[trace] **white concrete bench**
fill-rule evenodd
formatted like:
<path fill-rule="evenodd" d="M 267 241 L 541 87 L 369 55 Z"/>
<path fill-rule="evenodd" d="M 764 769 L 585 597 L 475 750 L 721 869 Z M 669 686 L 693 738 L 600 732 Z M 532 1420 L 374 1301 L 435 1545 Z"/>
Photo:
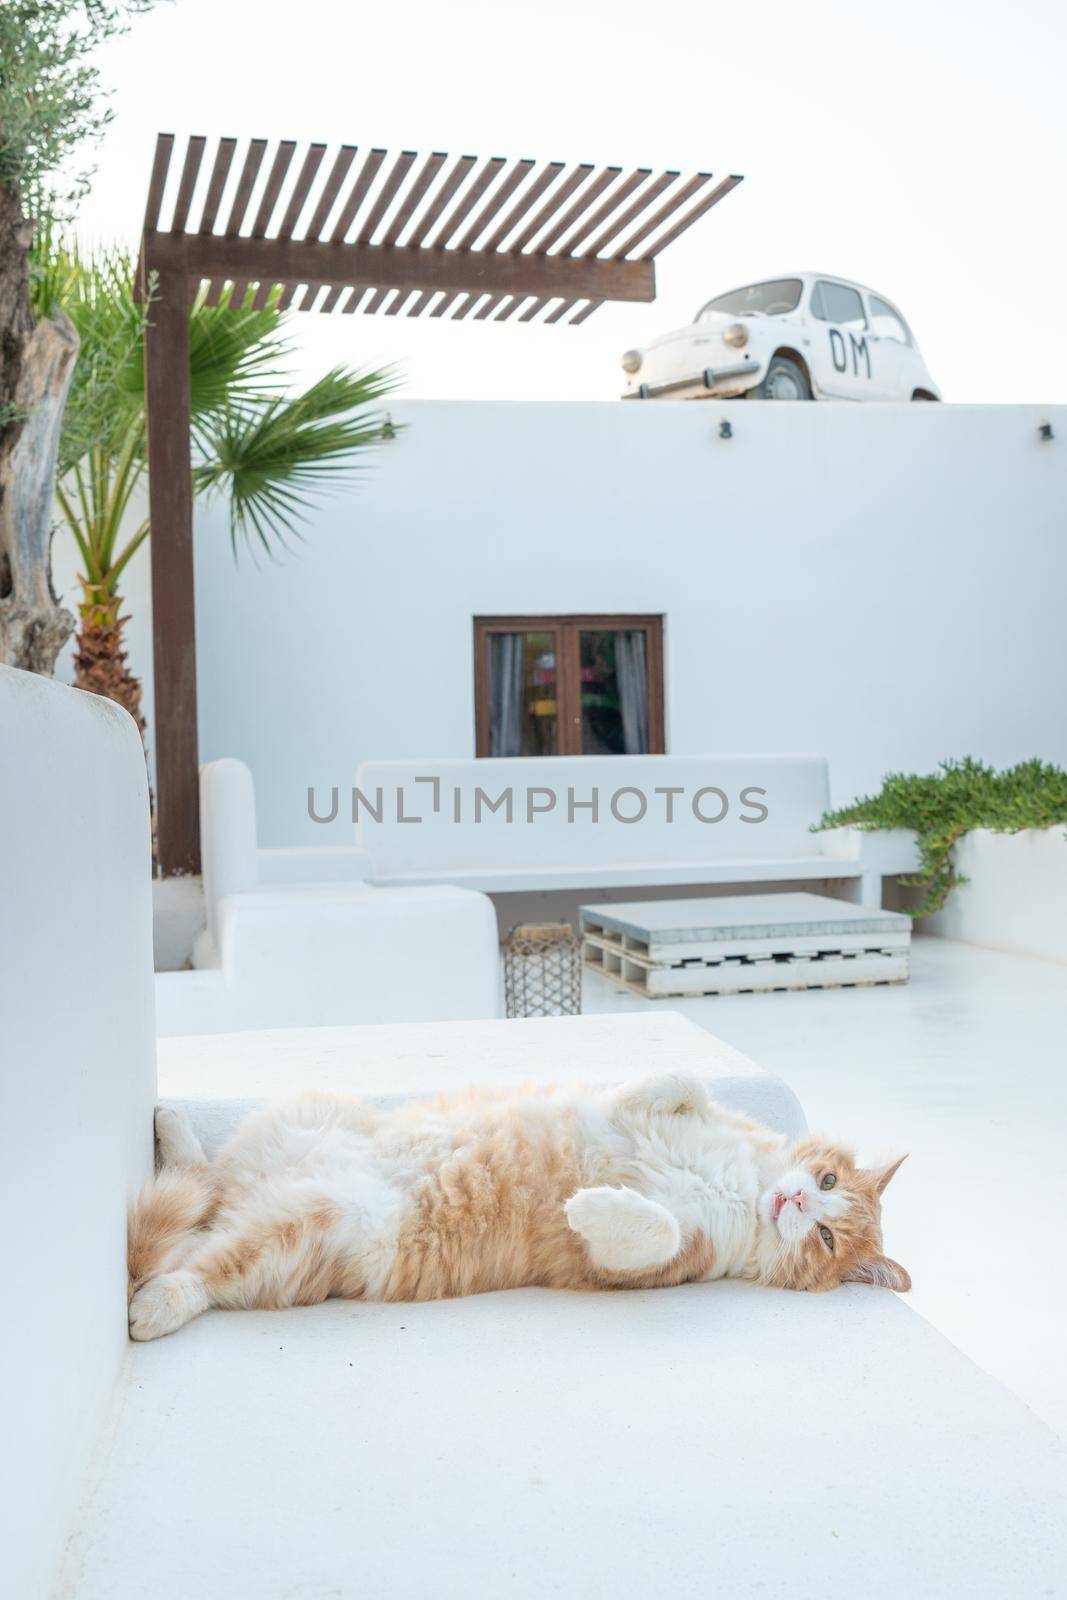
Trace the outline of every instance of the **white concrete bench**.
<path fill-rule="evenodd" d="M 254 791 L 250 771 L 235 759 L 205 765 L 201 775 L 201 829 L 206 927 L 194 946 L 194 970 L 159 973 L 156 979 L 158 1033 L 182 1034 L 322 1024 L 496 1017 L 502 1010 L 498 932 L 493 906 L 485 895 L 450 884 L 382 889 L 366 882 L 370 861 L 359 849 L 262 850 L 257 843 Z"/>
<path fill-rule="evenodd" d="M 125 1282 L 125 1212 L 128 1201 L 152 1170 L 151 1116 L 155 1090 L 152 984 L 151 847 L 147 777 L 143 746 L 133 719 L 111 701 L 0 665 L 0 1208 L 7 1220 L 0 1313 L 0 1595 L 9 1600 L 49 1600 L 67 1535 L 114 1398 L 128 1347 Z"/>
<path fill-rule="evenodd" d="M 372 881 L 382 885 L 449 883 L 488 892 L 826 880 L 857 884 L 861 904 L 881 905 L 883 875 L 910 871 L 918 864 L 914 837 L 905 831 L 872 833 L 850 828 L 811 832 L 830 803 L 827 762 L 818 756 L 707 756 L 530 758 L 447 761 L 367 761 L 359 767 L 353 800 L 359 844 L 370 859 Z"/>
<path fill-rule="evenodd" d="M 146 1572 L 156 1600 L 216 1592 L 233 1600 L 279 1600 L 319 1594 L 535 1600 L 647 1600 L 648 1596 L 826 1599 L 834 1591 L 883 1600 L 914 1594 L 946 1600 L 1026 1600 L 1055 1590 L 1067 1546 L 1061 1511 L 1065 1465 L 1052 1432 L 890 1293 L 852 1286 L 820 1297 L 727 1283 L 605 1295 L 529 1290 L 418 1305 L 334 1303 L 279 1313 L 211 1312 L 168 1340 L 131 1348 L 119 1424 L 73 1546 L 66 1593 L 80 1600 L 144 1600 Z M 795 1130 L 802 1119 L 790 1093 L 722 1043 L 669 1012 L 643 1016 L 325 1030 L 163 1041 L 160 1054 L 160 1092 L 185 1102 L 212 1147 L 248 1101 L 314 1084 L 377 1095 L 546 1076 L 595 1082 L 677 1066 L 706 1073 L 714 1090 Z"/>

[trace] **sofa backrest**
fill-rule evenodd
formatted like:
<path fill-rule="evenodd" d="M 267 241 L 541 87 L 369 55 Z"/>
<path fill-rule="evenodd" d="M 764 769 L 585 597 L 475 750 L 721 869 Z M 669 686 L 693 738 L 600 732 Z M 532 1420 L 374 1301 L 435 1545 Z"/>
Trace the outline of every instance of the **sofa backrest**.
<path fill-rule="evenodd" d="M 204 765 L 200 772 L 201 850 L 206 920 L 211 937 L 217 947 L 219 935 L 219 902 L 226 896 L 253 890 L 258 884 L 256 808 L 252 775 L 245 763 L 233 758 L 223 758 Z"/>
<path fill-rule="evenodd" d="M 818 855 L 819 845 L 809 828 L 829 805 L 827 762 L 819 756 L 629 756 L 399 761 L 367 761 L 359 767 L 353 799 L 359 842 L 373 857 L 376 880 L 448 871 L 656 864 L 668 862 L 778 859 Z"/>

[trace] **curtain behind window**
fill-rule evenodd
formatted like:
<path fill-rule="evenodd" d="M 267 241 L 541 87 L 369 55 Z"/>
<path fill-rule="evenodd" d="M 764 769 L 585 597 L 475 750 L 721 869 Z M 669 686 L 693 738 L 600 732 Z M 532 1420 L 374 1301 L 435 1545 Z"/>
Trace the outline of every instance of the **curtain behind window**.
<path fill-rule="evenodd" d="M 514 757 L 522 754 L 522 734 L 525 636 L 520 633 L 492 633 L 487 636 L 490 755 L 494 757 Z"/>
<path fill-rule="evenodd" d="M 614 633 L 615 663 L 625 754 L 645 754 L 649 748 L 649 718 L 647 653 L 645 632 L 641 629 Z"/>

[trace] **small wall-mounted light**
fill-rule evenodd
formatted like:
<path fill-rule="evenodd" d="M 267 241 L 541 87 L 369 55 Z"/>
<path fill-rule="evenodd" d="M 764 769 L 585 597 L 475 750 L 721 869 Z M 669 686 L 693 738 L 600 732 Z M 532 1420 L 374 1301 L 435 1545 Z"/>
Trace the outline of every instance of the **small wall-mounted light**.
<path fill-rule="evenodd" d="M 725 419 L 720 422 L 718 433 L 721 439 L 729 439 L 733 437 L 733 432 L 731 422 Z"/>
<path fill-rule="evenodd" d="M 381 428 L 381 438 L 387 440 L 393 440 L 396 436 L 396 429 L 392 419 L 391 414 L 387 413 Z"/>
<path fill-rule="evenodd" d="M 1039 425 L 1038 430 L 1039 438 L 1044 442 L 1052 441 L 1055 437 L 1053 428 L 1051 422 L 1044 422 Z"/>

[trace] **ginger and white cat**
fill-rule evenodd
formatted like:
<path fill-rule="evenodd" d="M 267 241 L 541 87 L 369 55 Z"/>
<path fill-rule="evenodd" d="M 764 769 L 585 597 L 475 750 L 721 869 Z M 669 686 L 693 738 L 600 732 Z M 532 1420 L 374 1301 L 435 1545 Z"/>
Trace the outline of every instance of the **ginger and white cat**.
<path fill-rule="evenodd" d="M 353 1097 L 315 1093 L 251 1116 L 210 1164 L 184 1115 L 164 1107 L 155 1114 L 161 1168 L 131 1214 L 129 1252 L 131 1337 L 146 1341 L 172 1332 L 209 1307 L 278 1308 L 338 1299 L 427 1300 L 528 1285 L 576 1289 L 645 1288 L 734 1276 L 784 1288 L 826 1290 L 848 1280 L 907 1290 L 909 1275 L 881 1252 L 880 1197 L 900 1162 L 875 1170 L 859 1169 L 849 1151 L 810 1137 L 788 1148 L 781 1135 L 713 1103 L 699 1079 L 666 1074 L 613 1089 L 475 1090 L 380 1111 Z"/>

